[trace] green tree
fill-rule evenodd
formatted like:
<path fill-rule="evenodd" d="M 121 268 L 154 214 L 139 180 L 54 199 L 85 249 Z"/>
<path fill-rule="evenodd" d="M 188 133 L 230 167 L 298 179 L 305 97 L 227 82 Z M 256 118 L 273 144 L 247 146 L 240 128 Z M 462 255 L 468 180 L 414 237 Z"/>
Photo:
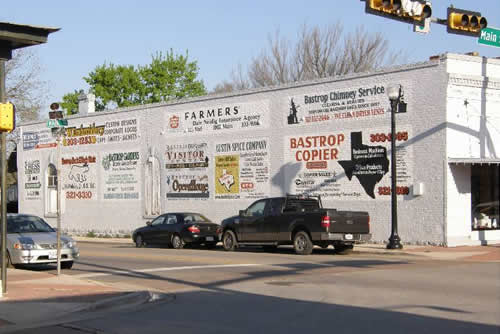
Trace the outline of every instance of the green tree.
<path fill-rule="evenodd" d="M 65 110 L 66 110 L 67 115 L 77 114 L 78 110 L 78 96 L 83 92 L 81 91 L 76 90 L 72 93 L 68 93 L 63 96 L 63 102 L 61 103 L 61 107 Z"/>
<path fill-rule="evenodd" d="M 171 49 L 165 56 L 160 52 L 153 56 L 151 64 L 139 68 L 139 73 L 143 87 L 142 93 L 140 97 L 142 103 L 153 103 L 169 101 L 169 100 L 202 95 L 206 94 L 206 90 L 202 81 L 196 79 L 198 75 L 198 69 L 197 62 L 188 62 L 188 53 L 185 55 L 175 55 Z"/>
<path fill-rule="evenodd" d="M 202 81 L 197 79 L 199 69 L 196 61 L 189 61 L 187 50 L 185 55 L 177 55 L 171 50 L 164 54 L 159 52 L 152 56 L 151 63 L 143 66 L 104 64 L 96 67 L 88 76 L 83 78 L 90 85 L 90 90 L 96 97 L 96 110 L 100 111 L 112 107 L 127 107 L 141 104 L 163 102 L 181 98 L 197 96 L 206 94 L 206 90 Z M 75 90 L 75 92 L 64 95 L 61 105 L 69 115 L 77 112 L 79 92 Z"/>

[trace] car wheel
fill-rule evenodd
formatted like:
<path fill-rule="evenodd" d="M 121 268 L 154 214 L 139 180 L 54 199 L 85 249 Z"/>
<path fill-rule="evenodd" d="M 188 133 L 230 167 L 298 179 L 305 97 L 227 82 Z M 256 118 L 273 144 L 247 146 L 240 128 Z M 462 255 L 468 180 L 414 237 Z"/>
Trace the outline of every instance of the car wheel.
<path fill-rule="evenodd" d="M 308 255 L 312 253 L 313 249 L 313 244 L 308 234 L 304 231 L 299 231 L 294 235 L 294 239 L 293 243 L 295 252 L 300 255 Z"/>
<path fill-rule="evenodd" d="M 207 242 L 209 243 L 205 243 L 205 247 L 209 249 L 214 249 L 216 246 L 217 242 Z"/>
<path fill-rule="evenodd" d="M 136 236 L 135 243 L 136 247 L 139 248 L 143 247 L 144 245 L 144 243 L 143 238 L 141 234 L 139 234 Z"/>
<path fill-rule="evenodd" d="M 236 249 L 237 245 L 237 241 L 236 236 L 233 231 L 229 230 L 228 230 L 224 232 L 223 239 L 223 246 L 226 251 L 233 251 Z"/>
<path fill-rule="evenodd" d="M 334 246 L 336 254 L 342 255 L 346 255 L 352 253 L 353 249 L 353 245 L 346 245 L 342 244 L 340 245 L 336 245 Z"/>
<path fill-rule="evenodd" d="M 61 268 L 64 269 L 71 269 L 73 265 L 74 262 L 72 261 L 63 261 L 65 262 L 61 262 Z"/>
<path fill-rule="evenodd" d="M 173 248 L 176 249 L 182 249 L 185 245 L 185 243 L 180 236 L 181 235 L 176 234 L 174 235 L 173 236 L 171 242 Z"/>

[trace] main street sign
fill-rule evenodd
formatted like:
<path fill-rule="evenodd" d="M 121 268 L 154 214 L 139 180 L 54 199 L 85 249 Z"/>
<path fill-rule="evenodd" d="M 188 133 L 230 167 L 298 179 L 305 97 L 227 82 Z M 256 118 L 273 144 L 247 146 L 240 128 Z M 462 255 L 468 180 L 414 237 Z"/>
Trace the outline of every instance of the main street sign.
<path fill-rule="evenodd" d="M 63 127 L 68 125 L 68 123 L 67 119 L 49 119 L 47 122 L 47 128 L 56 128 Z"/>
<path fill-rule="evenodd" d="M 489 27 L 482 29 L 478 40 L 478 44 L 482 44 L 490 46 L 499 47 L 500 47 L 500 30 L 494 28 Z"/>

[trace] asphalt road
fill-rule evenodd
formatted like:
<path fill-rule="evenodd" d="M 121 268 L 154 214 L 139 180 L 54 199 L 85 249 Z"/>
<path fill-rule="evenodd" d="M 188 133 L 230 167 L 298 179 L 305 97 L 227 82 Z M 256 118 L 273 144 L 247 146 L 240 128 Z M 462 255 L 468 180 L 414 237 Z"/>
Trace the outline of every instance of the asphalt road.
<path fill-rule="evenodd" d="M 107 313 L 93 319 L 72 323 L 65 327 L 38 329 L 37 333 L 163 333 L 173 331 L 177 333 L 312 333 L 329 332 L 352 333 L 494 333 L 500 333 L 500 267 L 498 263 L 479 262 L 441 261 L 409 256 L 365 255 L 336 255 L 333 249 L 317 249 L 312 256 L 297 256 L 289 248 L 270 253 L 257 248 L 228 253 L 221 250 L 188 249 L 178 250 L 151 247 L 138 249 L 129 244 L 80 243 L 81 257 L 72 270 L 63 273 L 112 285 L 122 289 L 146 289 L 170 294 L 176 298 L 124 312 Z"/>

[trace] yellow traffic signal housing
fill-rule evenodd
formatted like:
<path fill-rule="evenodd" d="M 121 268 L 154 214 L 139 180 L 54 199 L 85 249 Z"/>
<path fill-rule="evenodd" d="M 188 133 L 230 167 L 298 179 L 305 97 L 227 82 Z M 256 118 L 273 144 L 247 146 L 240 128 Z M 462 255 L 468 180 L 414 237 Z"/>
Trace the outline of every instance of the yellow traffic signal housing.
<path fill-rule="evenodd" d="M 481 13 L 477 12 L 470 11 L 449 7 L 447 11 L 447 32 L 450 33 L 466 35 L 479 37 L 482 29 L 487 27 L 487 19 L 481 16 Z"/>
<path fill-rule="evenodd" d="M 365 0 L 365 12 L 367 13 L 385 17 L 405 22 L 422 26 L 425 24 L 425 19 L 430 18 L 432 14 L 432 10 L 430 2 L 419 0 Z"/>
<path fill-rule="evenodd" d="M 0 103 L 0 132 L 6 132 L 4 131 L 11 132 L 15 127 L 15 115 L 14 108 L 13 104 L 9 103 Z"/>

